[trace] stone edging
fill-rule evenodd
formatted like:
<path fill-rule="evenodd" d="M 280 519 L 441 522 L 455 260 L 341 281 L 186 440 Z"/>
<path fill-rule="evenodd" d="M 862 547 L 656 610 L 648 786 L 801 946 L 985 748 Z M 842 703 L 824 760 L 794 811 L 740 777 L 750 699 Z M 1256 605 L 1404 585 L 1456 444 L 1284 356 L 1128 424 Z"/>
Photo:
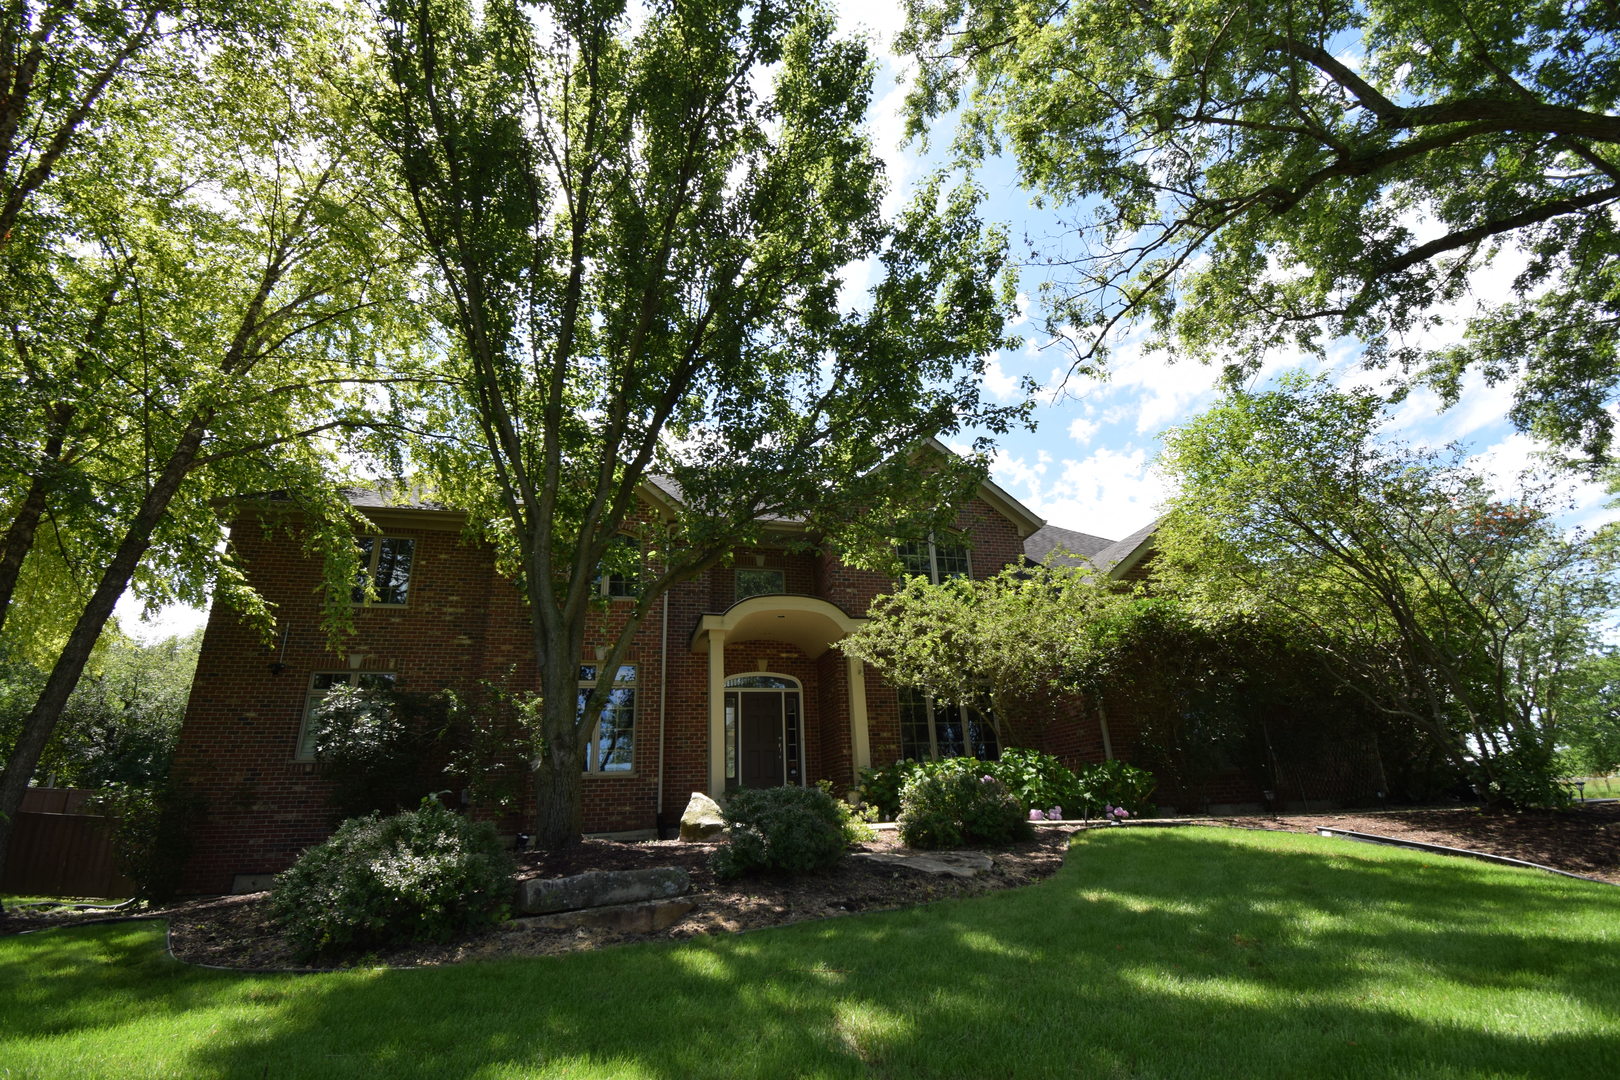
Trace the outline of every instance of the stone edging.
<path fill-rule="evenodd" d="M 1620 885 L 1597 878 L 1579 874 L 1532 862 L 1473 850 L 1329 827 L 1321 826 L 1315 830 L 1319 836 L 1338 837 L 1360 842 L 1397 847 L 1437 854 L 1475 859 L 1474 860 L 1522 868 L 1533 869 L 1570 878 L 1616 887 Z"/>

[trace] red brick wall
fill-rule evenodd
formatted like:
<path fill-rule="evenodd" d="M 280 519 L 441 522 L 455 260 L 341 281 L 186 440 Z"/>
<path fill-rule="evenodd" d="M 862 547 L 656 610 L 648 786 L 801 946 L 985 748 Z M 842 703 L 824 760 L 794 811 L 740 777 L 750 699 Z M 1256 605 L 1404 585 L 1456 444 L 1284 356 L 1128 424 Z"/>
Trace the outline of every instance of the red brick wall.
<path fill-rule="evenodd" d="M 463 540 L 455 529 L 435 527 L 446 515 L 392 512 L 389 519 L 413 524 L 382 531 L 417 541 L 407 607 L 356 609 L 355 634 L 331 651 L 320 625 L 319 565 L 286 530 L 271 535 L 251 517 L 237 522 L 231 539 L 251 580 L 289 631 L 286 649 L 267 644 L 222 604 L 212 610 L 175 766 L 209 805 L 185 886 L 199 891 L 225 890 L 235 874 L 279 872 L 304 848 L 326 837 L 333 823 L 328 788 L 314 764 L 293 760 L 310 677 L 316 671 L 390 671 L 403 691 L 472 690 L 481 679 L 532 688 L 537 682 L 530 622 L 513 584 L 496 573 L 489 549 Z M 661 812 L 667 824 L 677 820 L 691 793 L 708 789 L 708 656 L 691 650 L 692 634 L 703 614 L 724 612 L 735 603 L 735 568 L 756 566 L 782 570 L 788 592 L 821 596 L 856 617 L 893 584 L 885 575 L 849 568 L 830 555 L 809 555 L 770 547 L 734 553 L 733 565 L 720 566 L 670 591 L 667 602 L 667 654 L 664 647 L 666 604 L 659 602 L 638 632 L 627 660 L 638 668 L 637 725 L 633 773 L 584 778 L 583 806 L 586 831 L 651 829 Z M 795 647 L 770 641 L 726 642 L 727 675 L 764 669 L 794 677 L 802 683 L 807 780 L 830 779 L 841 790 L 852 778 L 847 665 L 835 648 L 813 662 Z M 1013 525 L 982 503 L 959 516 L 975 577 L 989 577 L 1022 554 Z M 867 668 L 868 731 L 874 764 L 892 762 L 899 749 L 896 691 Z M 590 618 L 583 661 L 587 662 L 616 634 L 629 604 L 617 600 Z M 501 824 L 511 829 L 532 815 L 532 800 Z"/>

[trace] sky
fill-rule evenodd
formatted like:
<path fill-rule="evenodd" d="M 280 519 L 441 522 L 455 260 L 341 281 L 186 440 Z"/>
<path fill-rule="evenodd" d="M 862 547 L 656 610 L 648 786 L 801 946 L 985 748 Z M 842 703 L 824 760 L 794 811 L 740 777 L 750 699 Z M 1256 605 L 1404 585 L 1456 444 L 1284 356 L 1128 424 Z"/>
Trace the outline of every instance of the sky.
<path fill-rule="evenodd" d="M 1217 399 L 1217 368 L 1193 362 L 1175 363 L 1130 337 L 1114 342 L 1108 379 L 1066 379 L 1068 355 L 1039 330 L 1038 271 L 1024 268 L 1020 275 L 1019 320 L 1009 331 L 1026 339 L 1023 347 L 988 357 L 984 391 L 993 400 L 1008 404 L 1022 399 L 1021 378 L 1027 375 L 1042 388 L 1035 411 L 1036 429 L 1000 436 L 991 469 L 992 479 L 1050 524 L 1119 540 L 1154 519 L 1170 490 L 1154 467 L 1162 433 L 1200 413 Z M 1418 445 L 1460 444 L 1505 491 L 1541 448 L 1506 422 L 1512 386 L 1487 387 L 1478 378 L 1466 385 L 1458 406 L 1442 412 L 1432 392 L 1415 392 L 1395 410 L 1390 434 Z M 891 213 L 901 208 L 934 164 L 903 139 L 906 63 L 888 52 L 904 18 L 899 4 L 837 0 L 838 19 L 847 31 L 871 36 L 881 61 L 869 120 L 874 146 L 885 163 L 891 188 L 884 208 Z M 994 163 L 980 181 L 988 194 L 981 216 L 1007 225 L 1017 256 L 1023 237 L 1045 238 L 1060 229 L 1054 212 L 1033 208 L 1007 163 Z M 1362 370 L 1354 343 L 1342 343 L 1325 361 L 1278 355 L 1259 376 L 1261 381 L 1293 367 L 1330 372 L 1338 383 L 1376 386 L 1380 375 Z M 141 622 L 139 605 L 126 595 L 118 611 L 125 629 L 149 640 L 190 630 L 203 623 L 204 611 L 169 607 L 150 622 Z M 1566 521 L 1587 528 L 1620 517 L 1597 485 L 1572 485 L 1575 508 Z M 1504 294 L 1517 266 L 1496 264 L 1474 282 L 1477 296 Z M 852 268 L 844 295 L 853 304 L 864 291 L 870 266 Z M 951 132 L 937 128 L 932 159 L 938 161 Z"/>

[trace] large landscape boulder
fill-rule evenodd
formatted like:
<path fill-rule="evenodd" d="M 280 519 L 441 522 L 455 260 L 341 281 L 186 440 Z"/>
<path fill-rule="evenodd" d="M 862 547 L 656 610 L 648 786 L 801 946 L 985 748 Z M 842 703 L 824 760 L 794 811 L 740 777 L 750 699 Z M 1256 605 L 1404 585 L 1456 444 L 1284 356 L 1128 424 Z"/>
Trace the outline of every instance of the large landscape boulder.
<path fill-rule="evenodd" d="M 581 928 L 607 930 L 622 933 L 650 933 L 665 929 L 680 920 L 696 906 L 691 900 L 677 899 L 578 910 L 513 919 L 506 926 L 512 930 L 563 930 Z"/>
<path fill-rule="evenodd" d="M 519 882 L 516 909 L 521 914 L 542 914 L 671 899 L 690 892 L 691 882 L 687 870 L 677 867 L 658 867 L 624 871 L 594 871 L 562 878 L 531 878 Z"/>
<path fill-rule="evenodd" d="M 694 792 L 681 819 L 680 840 L 690 842 L 711 840 L 725 835 L 726 827 L 720 806 L 711 798 L 702 793 Z"/>

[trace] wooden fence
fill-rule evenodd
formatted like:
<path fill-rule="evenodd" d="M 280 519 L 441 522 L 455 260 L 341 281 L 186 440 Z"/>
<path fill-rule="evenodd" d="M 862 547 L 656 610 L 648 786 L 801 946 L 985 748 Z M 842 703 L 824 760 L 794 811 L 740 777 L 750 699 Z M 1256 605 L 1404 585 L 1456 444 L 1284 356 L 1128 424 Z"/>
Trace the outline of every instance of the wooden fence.
<path fill-rule="evenodd" d="M 84 804 L 92 793 L 81 789 L 32 788 L 27 791 L 13 831 L 0 889 L 8 894 L 65 897 L 125 897 L 134 893 L 135 884 L 118 871 L 111 847 L 112 819 L 84 812 Z"/>

